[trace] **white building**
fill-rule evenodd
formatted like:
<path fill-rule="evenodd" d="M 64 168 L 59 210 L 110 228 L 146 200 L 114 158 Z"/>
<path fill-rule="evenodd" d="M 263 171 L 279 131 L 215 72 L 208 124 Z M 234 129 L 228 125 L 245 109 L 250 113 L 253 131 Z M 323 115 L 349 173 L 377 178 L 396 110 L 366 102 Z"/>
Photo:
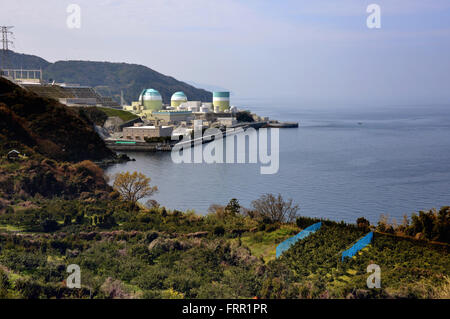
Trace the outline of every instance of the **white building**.
<path fill-rule="evenodd" d="M 217 118 L 217 122 L 225 126 L 232 126 L 236 124 L 237 124 L 237 122 L 236 118 L 230 117 L 227 117 L 223 118 Z"/>

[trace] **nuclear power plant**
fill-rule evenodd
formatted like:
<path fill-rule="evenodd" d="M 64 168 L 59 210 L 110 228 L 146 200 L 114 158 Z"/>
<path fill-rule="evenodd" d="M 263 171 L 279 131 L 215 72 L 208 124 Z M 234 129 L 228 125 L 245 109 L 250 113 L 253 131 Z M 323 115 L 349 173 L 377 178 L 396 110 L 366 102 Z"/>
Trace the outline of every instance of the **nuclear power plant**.
<path fill-rule="evenodd" d="M 170 104 L 165 104 L 166 95 L 164 90 L 164 99 L 158 90 L 151 88 L 142 88 L 141 92 L 130 105 L 125 105 L 122 90 L 120 104 L 110 96 L 102 96 L 94 87 L 84 86 L 74 83 L 58 83 L 54 80 L 43 81 L 42 70 L 32 69 L 8 69 L 0 64 L 0 76 L 12 81 L 23 88 L 40 96 L 53 99 L 70 107 L 75 107 L 79 109 L 101 107 L 106 118 L 101 128 L 96 127 L 99 133 L 107 142 L 109 146 L 118 144 L 138 141 L 144 144 L 148 141 L 167 142 L 173 133 L 176 136 L 182 135 L 191 136 L 195 128 L 218 128 L 224 132 L 228 128 L 241 127 L 247 125 L 254 127 L 260 127 L 269 123 L 268 119 L 246 111 L 240 113 L 235 106 L 230 106 L 230 91 L 216 91 L 212 93 L 212 101 L 189 100 L 189 96 L 181 91 L 176 91 L 171 95 Z M 7 34 L 3 33 L 3 45 L 9 43 L 6 38 Z M 4 56 L 8 50 L 4 50 Z M 2 61 L 6 60 L 3 56 Z"/>
<path fill-rule="evenodd" d="M 159 120 L 166 119 L 168 123 L 174 119 L 182 122 L 189 121 L 194 118 L 201 117 L 200 114 L 213 113 L 220 117 L 234 116 L 232 115 L 237 112 L 237 107 L 230 107 L 230 92 L 213 92 L 213 102 L 203 101 L 190 101 L 185 93 L 181 91 L 177 91 L 171 96 L 170 105 L 164 105 L 161 94 L 153 88 L 143 89 L 137 100 L 130 105 L 124 105 L 123 109 L 134 113 L 147 120 Z M 191 116 L 196 113 L 198 116 Z"/>

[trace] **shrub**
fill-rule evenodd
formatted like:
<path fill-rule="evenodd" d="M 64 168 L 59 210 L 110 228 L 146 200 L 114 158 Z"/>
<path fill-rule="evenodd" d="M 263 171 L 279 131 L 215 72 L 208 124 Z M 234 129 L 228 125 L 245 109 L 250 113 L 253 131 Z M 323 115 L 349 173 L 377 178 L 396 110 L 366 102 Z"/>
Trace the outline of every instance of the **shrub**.
<path fill-rule="evenodd" d="M 278 229 L 279 227 L 279 225 L 275 224 L 270 224 L 268 225 L 267 225 L 265 230 L 267 231 L 265 232 L 272 232 Z"/>
<path fill-rule="evenodd" d="M 72 219 L 71 215 L 66 214 L 64 217 L 64 226 L 70 225 L 72 221 Z"/>
<path fill-rule="evenodd" d="M 11 287 L 11 285 L 9 281 L 8 276 L 4 271 L 0 269 L 0 292 L 2 289 L 7 290 Z"/>
<path fill-rule="evenodd" d="M 220 226 L 216 226 L 214 229 L 214 235 L 219 236 L 223 236 L 225 233 L 225 229 L 224 227 L 219 225 Z"/>
<path fill-rule="evenodd" d="M 363 217 L 361 217 L 357 219 L 356 224 L 358 228 L 364 231 L 368 231 L 370 226 L 370 222 L 365 218 Z"/>
<path fill-rule="evenodd" d="M 58 229 L 59 227 L 59 225 L 56 220 L 47 218 L 41 224 L 42 231 L 47 232 L 52 232 Z"/>
<path fill-rule="evenodd" d="M 27 279 L 18 279 L 15 284 L 16 290 L 26 299 L 38 299 L 40 296 L 42 292 L 42 288 L 40 284 L 35 281 Z"/>

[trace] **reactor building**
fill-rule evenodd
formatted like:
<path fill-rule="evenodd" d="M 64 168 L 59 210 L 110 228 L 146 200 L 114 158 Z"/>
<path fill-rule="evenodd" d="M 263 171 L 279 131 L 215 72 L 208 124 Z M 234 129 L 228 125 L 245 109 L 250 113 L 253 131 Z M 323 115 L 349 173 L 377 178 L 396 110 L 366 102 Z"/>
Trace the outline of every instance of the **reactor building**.
<path fill-rule="evenodd" d="M 230 109 L 230 92 L 213 92 L 213 102 L 214 110 L 217 111 L 223 112 Z"/>
<path fill-rule="evenodd" d="M 157 91 L 157 90 L 149 88 L 151 89 L 144 89 L 141 93 L 139 97 L 139 101 L 142 106 L 143 106 L 143 110 L 153 111 L 157 111 L 162 110 L 163 107 L 161 94 Z"/>
<path fill-rule="evenodd" d="M 176 108 L 180 106 L 180 104 L 184 103 L 188 101 L 187 96 L 183 93 L 185 92 L 178 91 L 173 94 L 171 98 L 171 107 L 172 107 Z"/>

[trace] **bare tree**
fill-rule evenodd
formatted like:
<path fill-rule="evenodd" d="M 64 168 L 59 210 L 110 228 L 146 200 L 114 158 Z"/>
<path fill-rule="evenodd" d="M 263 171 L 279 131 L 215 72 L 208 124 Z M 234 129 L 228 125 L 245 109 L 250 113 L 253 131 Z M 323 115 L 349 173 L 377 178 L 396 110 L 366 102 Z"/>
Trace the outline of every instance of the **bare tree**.
<path fill-rule="evenodd" d="M 115 180 L 113 186 L 113 188 L 121 194 L 122 198 L 135 204 L 139 200 L 145 197 L 151 196 L 159 190 L 156 186 L 152 187 L 150 185 L 150 178 L 141 173 L 135 172 L 132 173 L 128 172 L 122 172 L 115 175 Z"/>
<path fill-rule="evenodd" d="M 292 204 L 292 199 L 284 201 L 281 195 L 275 196 L 272 194 L 265 194 L 258 199 L 253 201 L 252 205 L 255 211 L 263 218 L 267 218 L 274 222 L 291 222 L 295 220 L 299 206 Z"/>

